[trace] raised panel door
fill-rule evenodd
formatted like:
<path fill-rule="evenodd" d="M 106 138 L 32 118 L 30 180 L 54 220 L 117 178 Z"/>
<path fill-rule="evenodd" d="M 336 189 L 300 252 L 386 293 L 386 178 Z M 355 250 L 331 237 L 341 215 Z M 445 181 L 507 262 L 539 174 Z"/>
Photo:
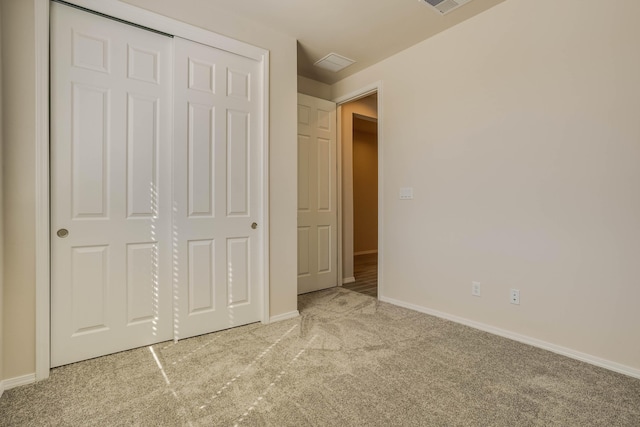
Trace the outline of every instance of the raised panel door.
<path fill-rule="evenodd" d="M 160 172 L 170 170 L 171 100 L 171 38 L 160 35 L 52 2 L 51 51 L 51 254 L 51 366 L 57 366 L 172 338 L 171 249 L 171 175 Z"/>
<path fill-rule="evenodd" d="M 304 293 L 336 286 L 338 281 L 337 268 L 337 199 L 336 116 L 336 105 L 331 102 L 299 93 L 298 98 L 298 293 Z"/>
<path fill-rule="evenodd" d="M 177 339 L 220 330 L 261 320 L 262 304 L 260 268 L 262 241 L 262 211 L 261 146 L 262 97 L 259 89 L 260 68 L 258 62 L 232 53 L 175 37 L 175 133 L 173 159 L 174 181 L 174 286 L 177 290 L 174 332 Z"/>

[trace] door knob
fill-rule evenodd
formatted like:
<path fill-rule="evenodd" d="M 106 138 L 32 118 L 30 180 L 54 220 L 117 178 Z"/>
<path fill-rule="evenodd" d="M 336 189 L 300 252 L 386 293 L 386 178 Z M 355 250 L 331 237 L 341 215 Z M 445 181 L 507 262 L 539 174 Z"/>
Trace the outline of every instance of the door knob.
<path fill-rule="evenodd" d="M 67 237 L 69 234 L 68 230 L 63 228 L 61 229 L 59 229 L 56 234 L 57 234 L 58 237 L 63 238 Z"/>
<path fill-rule="evenodd" d="M 251 225 L 252 230 L 253 229 L 256 229 L 258 226 L 259 225 L 255 222 L 254 221 Z"/>

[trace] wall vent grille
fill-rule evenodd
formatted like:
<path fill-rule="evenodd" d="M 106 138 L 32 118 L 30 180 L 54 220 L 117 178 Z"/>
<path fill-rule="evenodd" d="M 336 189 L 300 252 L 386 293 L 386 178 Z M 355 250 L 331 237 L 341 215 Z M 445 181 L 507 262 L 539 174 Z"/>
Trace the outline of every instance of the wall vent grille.
<path fill-rule="evenodd" d="M 426 5 L 440 15 L 444 15 L 471 1 L 472 0 L 418 0 L 422 3 Z"/>

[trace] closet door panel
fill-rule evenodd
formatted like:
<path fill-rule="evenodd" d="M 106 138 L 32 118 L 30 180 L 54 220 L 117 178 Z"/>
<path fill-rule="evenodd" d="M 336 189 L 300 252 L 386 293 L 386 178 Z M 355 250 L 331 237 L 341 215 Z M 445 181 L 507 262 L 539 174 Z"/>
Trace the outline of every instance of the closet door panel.
<path fill-rule="evenodd" d="M 170 339 L 172 335 L 171 251 L 171 186 L 170 167 L 172 100 L 171 94 L 172 42 L 170 38 L 57 3 L 51 3 L 51 251 L 51 365 L 56 366 Z"/>
<path fill-rule="evenodd" d="M 175 330 L 178 339 L 228 328 L 261 320 L 262 306 L 260 263 L 263 256 L 260 224 L 262 204 L 261 138 L 262 102 L 260 88 L 260 64 L 256 61 L 225 51 L 182 39 L 175 38 L 175 95 L 174 180 L 175 286 L 178 291 Z"/>

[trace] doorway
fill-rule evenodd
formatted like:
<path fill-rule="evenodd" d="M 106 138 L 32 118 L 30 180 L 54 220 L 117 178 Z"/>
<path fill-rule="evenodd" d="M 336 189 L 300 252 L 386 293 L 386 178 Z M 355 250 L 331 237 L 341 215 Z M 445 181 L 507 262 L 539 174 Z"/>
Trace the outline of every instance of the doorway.
<path fill-rule="evenodd" d="M 340 108 L 342 152 L 342 242 L 343 255 L 342 260 L 343 286 L 348 289 L 375 297 L 378 296 L 378 162 L 378 105 L 377 92 L 361 98 L 342 104 Z"/>

